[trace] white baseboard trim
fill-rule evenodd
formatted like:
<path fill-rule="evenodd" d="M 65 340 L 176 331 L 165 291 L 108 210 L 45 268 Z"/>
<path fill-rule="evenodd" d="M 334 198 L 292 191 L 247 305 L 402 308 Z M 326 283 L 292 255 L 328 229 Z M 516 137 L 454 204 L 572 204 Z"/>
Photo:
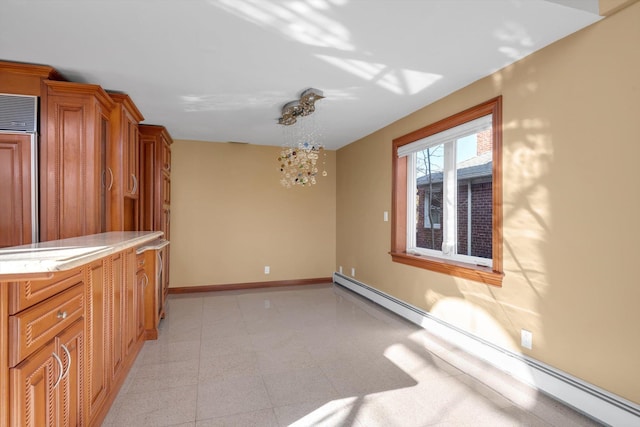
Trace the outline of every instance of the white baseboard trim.
<path fill-rule="evenodd" d="M 600 422 L 613 426 L 640 426 L 640 406 L 571 375 L 531 358 L 500 347 L 436 318 L 422 310 L 363 283 L 339 273 L 335 272 L 332 279 L 335 283 L 356 293 L 421 327 L 443 340 L 490 364 L 523 382 Z"/>

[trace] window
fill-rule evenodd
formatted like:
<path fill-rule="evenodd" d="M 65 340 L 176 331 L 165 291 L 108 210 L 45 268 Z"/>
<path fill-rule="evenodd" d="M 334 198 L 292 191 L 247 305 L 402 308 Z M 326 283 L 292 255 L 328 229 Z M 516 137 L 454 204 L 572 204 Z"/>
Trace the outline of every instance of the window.
<path fill-rule="evenodd" d="M 499 286 L 502 280 L 501 116 L 501 98 L 499 97 L 399 138 L 393 141 L 393 176 L 392 257 L 394 261 Z"/>

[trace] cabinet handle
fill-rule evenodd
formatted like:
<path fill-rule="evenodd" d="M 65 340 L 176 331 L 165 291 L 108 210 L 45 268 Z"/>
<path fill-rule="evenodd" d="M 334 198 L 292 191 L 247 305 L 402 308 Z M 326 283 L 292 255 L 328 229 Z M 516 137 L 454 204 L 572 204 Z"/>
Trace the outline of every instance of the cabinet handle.
<path fill-rule="evenodd" d="M 54 352 L 52 355 L 56 360 L 58 362 L 59 368 L 59 376 L 54 385 L 51 389 L 55 389 L 58 385 L 62 379 L 63 375 L 63 371 L 64 371 L 62 362 L 59 356 Z"/>
<path fill-rule="evenodd" d="M 130 175 L 132 176 L 134 185 L 133 184 L 132 194 L 136 194 L 138 187 L 138 182 L 137 177 L 133 174 Z"/>
<path fill-rule="evenodd" d="M 65 319 L 67 316 L 68 315 L 66 311 L 59 311 L 57 314 L 57 318 L 60 319 Z"/>
<path fill-rule="evenodd" d="M 107 191 L 110 191 L 112 188 L 114 181 L 114 177 L 112 169 L 109 167 L 108 166 L 108 170 L 110 174 L 111 180 L 109 186 L 108 185 Z"/>
<path fill-rule="evenodd" d="M 144 277 L 143 288 L 146 288 L 148 286 L 149 282 L 149 278 L 147 274 L 145 273 L 147 272 L 143 273 Z"/>
<path fill-rule="evenodd" d="M 66 371 L 61 378 L 62 379 L 66 378 L 68 375 L 71 367 L 72 359 L 70 352 L 67 347 L 63 344 L 61 344 L 62 349 L 63 349 L 67 356 L 68 364 Z"/>

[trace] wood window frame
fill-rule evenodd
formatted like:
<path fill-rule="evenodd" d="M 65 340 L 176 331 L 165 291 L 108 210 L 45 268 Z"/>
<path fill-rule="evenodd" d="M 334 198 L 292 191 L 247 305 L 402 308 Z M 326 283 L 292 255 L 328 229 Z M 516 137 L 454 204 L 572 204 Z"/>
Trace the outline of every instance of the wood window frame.
<path fill-rule="evenodd" d="M 503 234 L 502 193 L 502 97 L 499 96 L 393 140 L 392 161 L 392 205 L 391 254 L 392 261 L 495 286 L 501 286 L 504 275 L 503 270 Z M 398 157 L 398 148 L 488 114 L 492 114 L 493 157 L 492 168 L 493 177 L 492 192 L 492 268 L 484 267 L 451 260 L 421 255 L 408 254 L 406 250 L 407 238 L 407 157 Z"/>

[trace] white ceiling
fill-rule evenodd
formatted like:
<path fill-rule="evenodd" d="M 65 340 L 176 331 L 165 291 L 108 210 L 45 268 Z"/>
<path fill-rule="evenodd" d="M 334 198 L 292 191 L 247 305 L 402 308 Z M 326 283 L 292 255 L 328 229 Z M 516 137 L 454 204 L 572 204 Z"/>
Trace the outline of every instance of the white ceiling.
<path fill-rule="evenodd" d="M 128 93 L 145 116 L 145 123 L 164 124 L 175 139 L 214 141 L 238 141 L 264 145 L 282 145 L 284 127 L 276 123 L 284 104 L 297 98 L 303 90 L 312 87 L 322 90 L 327 98 L 317 102 L 313 119 L 327 148 L 336 149 L 365 136 L 414 111 L 600 19 L 596 0 L 291 0 L 285 1 L 221 0 L 0 0 L 0 59 L 52 65 L 69 80 L 99 84 L 106 89 Z"/>

